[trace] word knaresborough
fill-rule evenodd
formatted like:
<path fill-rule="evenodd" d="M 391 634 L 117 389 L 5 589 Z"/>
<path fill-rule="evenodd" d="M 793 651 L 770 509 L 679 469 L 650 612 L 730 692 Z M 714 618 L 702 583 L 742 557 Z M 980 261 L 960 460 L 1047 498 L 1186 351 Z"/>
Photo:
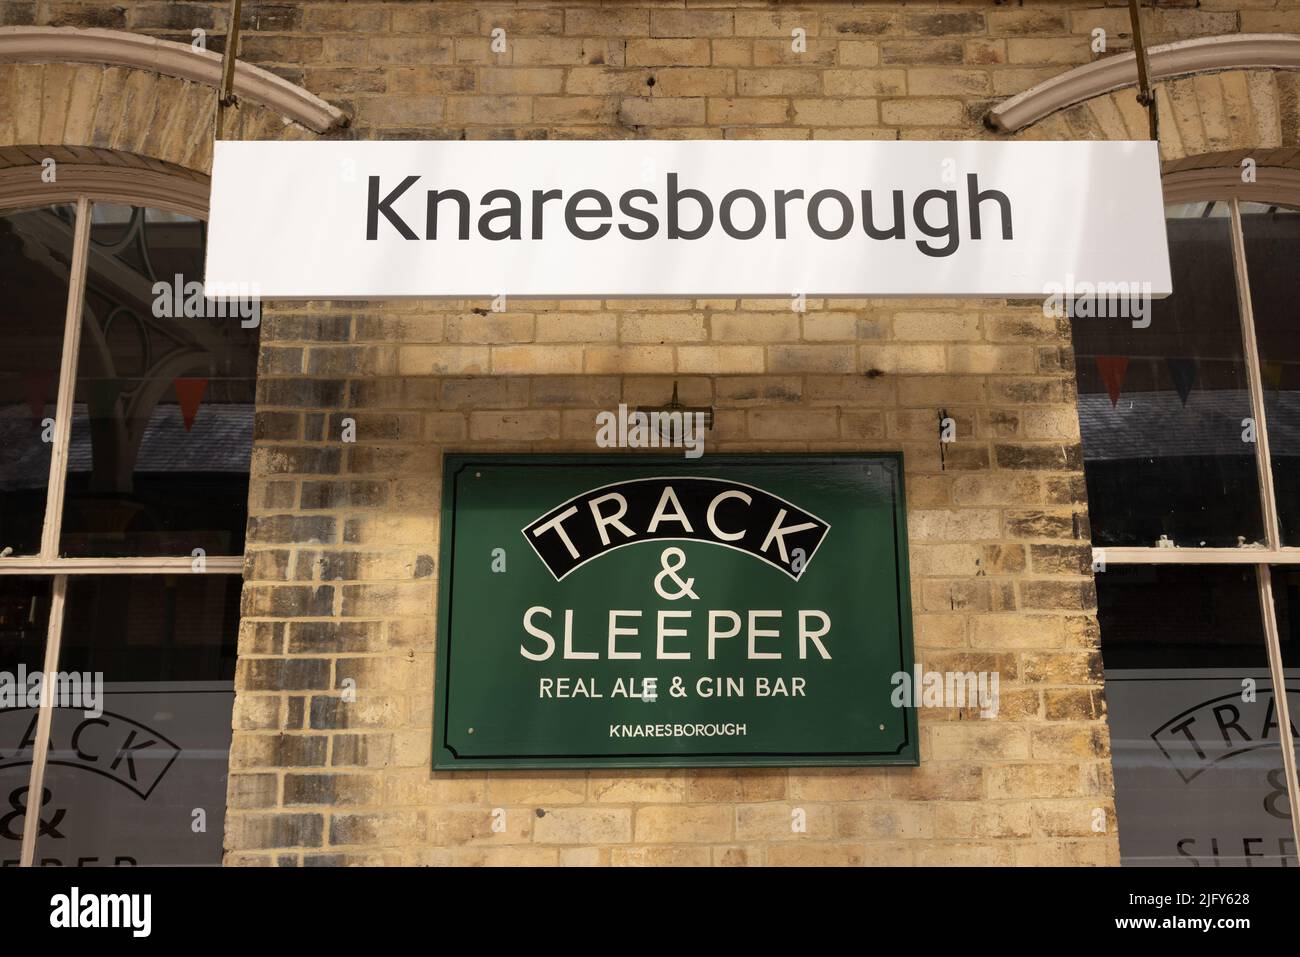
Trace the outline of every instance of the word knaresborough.
<path fill-rule="evenodd" d="M 857 223 L 872 240 L 907 240 L 906 197 L 902 189 L 891 190 L 892 221 L 887 227 L 878 225 L 872 189 L 861 189 L 858 209 L 848 194 L 836 189 L 821 189 L 806 197 L 804 189 L 776 189 L 771 196 L 771 229 L 767 202 L 754 189 L 731 189 L 717 202 L 702 190 L 679 187 L 679 173 L 667 173 L 663 210 L 668 240 L 698 240 L 710 234 L 716 222 L 728 237 L 742 241 L 761 237 L 786 240 L 801 217 L 813 235 L 824 240 L 842 239 Z M 531 190 L 528 236 L 537 242 L 546 239 L 546 204 L 563 200 L 563 226 L 577 239 L 596 241 L 613 230 L 614 202 L 603 191 L 583 188 L 566 197 L 561 189 Z M 918 249 L 929 257 L 948 257 L 958 250 L 962 236 L 957 190 L 931 189 L 920 192 L 911 203 L 912 226 L 927 238 L 947 240 L 940 246 L 923 239 L 914 240 Z M 519 193 L 508 189 L 493 189 L 481 196 L 477 230 L 487 240 L 520 240 L 524 237 L 524 204 Z M 392 188 L 381 185 L 380 176 L 368 177 L 366 240 L 378 240 L 380 215 L 405 239 L 416 240 L 421 236 L 394 206 L 422 177 L 410 174 Z M 648 189 L 630 189 L 617 198 L 619 233 L 629 240 L 648 240 L 660 234 L 661 220 L 650 208 L 662 205 L 659 193 Z M 470 239 L 471 199 L 462 189 L 427 189 L 423 233 L 425 240 L 439 239 L 439 214 L 445 202 L 455 219 L 458 240 Z M 1006 193 L 996 189 L 980 190 L 977 173 L 966 175 L 966 203 L 969 239 L 982 240 L 981 207 L 991 201 L 1000 215 L 1001 239 L 1013 239 L 1012 204 Z M 689 204 L 694 225 L 683 226 L 683 204 Z M 937 220 L 931 220 L 933 204 L 943 211 Z"/>

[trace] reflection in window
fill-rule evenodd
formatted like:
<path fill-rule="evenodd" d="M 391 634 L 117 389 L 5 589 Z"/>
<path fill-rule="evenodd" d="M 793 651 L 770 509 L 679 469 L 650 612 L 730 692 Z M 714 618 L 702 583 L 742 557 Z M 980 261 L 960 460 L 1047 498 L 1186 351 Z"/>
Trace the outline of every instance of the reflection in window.
<path fill-rule="evenodd" d="M 1264 539 L 1253 442 L 1243 440 L 1245 422 L 1252 414 L 1239 320 L 1227 204 L 1203 203 L 1168 207 L 1168 226 L 1174 295 L 1154 303 L 1148 328 L 1135 328 L 1129 319 L 1073 319 L 1079 397 L 1078 403 L 1094 544 L 1101 546 L 1155 546 L 1163 535 L 1179 546 L 1231 547 Z"/>
<path fill-rule="evenodd" d="M 0 701 L 0 866 L 16 866 L 20 860 L 24 815 L 11 813 L 15 807 L 27 807 L 36 714 L 30 701 L 17 699 L 17 691 L 27 686 L 18 679 L 40 671 L 44 665 L 44 652 L 50 607 L 51 579 L 20 576 L 0 576 L 0 682 L 9 682 L 8 693 L 15 696 L 12 701 Z"/>
<path fill-rule="evenodd" d="M 4 348 L 0 350 L 0 552 L 10 548 L 13 555 L 32 555 L 40 550 L 50 464 L 52 432 L 45 421 L 54 417 L 67 300 L 73 235 L 73 211 L 63 205 L 0 213 L 0 332 L 4 338 Z"/>
<path fill-rule="evenodd" d="M 203 271 L 205 225 L 201 220 L 159 210 L 94 204 L 60 553 L 69 556 L 132 556 L 187 555 L 200 547 L 209 555 L 236 555 L 242 553 L 251 448 L 258 329 L 191 294 Z"/>
<path fill-rule="evenodd" d="M 1283 768 L 1273 684 L 1269 670 L 1254 566 L 1111 566 L 1096 578 L 1122 863 L 1129 865 L 1237 866 L 1295 866 L 1297 861 Z M 1300 707 L 1300 688 L 1291 688 L 1287 697 L 1294 714 Z"/>
<path fill-rule="evenodd" d="M 1272 463 L 1272 469 L 1283 545 L 1300 545 L 1300 338 L 1297 334 L 1297 300 L 1300 294 L 1300 211 L 1284 207 L 1241 202 L 1240 207 L 1253 314 L 1260 357 L 1265 410 Z"/>
<path fill-rule="evenodd" d="M 45 787 L 50 793 L 49 808 L 64 812 L 56 833 L 45 831 L 37 841 L 36 864 L 89 865 L 217 865 L 221 861 L 240 588 L 238 576 L 183 575 L 73 576 L 69 581 L 59 670 L 102 676 L 102 715 L 64 708 L 55 710 Z"/>
<path fill-rule="evenodd" d="M 85 274 L 72 275 L 76 206 L 0 213 L 0 282 L 6 290 L 0 318 L 8 347 L 0 352 L 0 555 L 38 554 L 44 529 L 58 538 L 60 556 L 147 556 L 238 555 L 243 551 L 259 313 L 206 302 L 201 285 L 206 225 L 196 218 L 170 211 L 81 200 L 90 217 L 89 248 L 75 260 Z M 53 704 L 49 759 L 34 799 L 28 800 L 37 712 L 30 701 L 0 701 L 0 864 L 19 863 L 24 822 L 39 815 L 34 861 L 39 865 L 218 864 L 221 857 L 240 583 L 238 575 L 164 574 L 170 562 L 130 575 L 91 576 L 73 565 L 55 564 L 57 576 L 0 575 L 0 683 L 23 668 L 36 673 L 43 667 L 55 588 L 65 594 L 57 669 L 61 695 Z M 51 446 L 60 366 L 76 369 L 71 416 L 63 513 L 43 515 L 51 481 Z M 63 339 L 69 287 L 85 280 L 79 346 Z"/>

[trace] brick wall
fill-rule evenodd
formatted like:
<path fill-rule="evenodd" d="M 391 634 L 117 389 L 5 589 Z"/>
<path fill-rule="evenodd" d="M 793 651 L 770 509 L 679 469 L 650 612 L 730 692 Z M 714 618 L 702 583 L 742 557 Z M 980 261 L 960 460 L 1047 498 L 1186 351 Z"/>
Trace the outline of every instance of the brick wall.
<path fill-rule="evenodd" d="M 1030 301 L 810 301 L 801 315 L 785 300 L 511 302 L 502 314 L 482 302 L 313 303 L 270 308 L 264 325 L 226 839 L 228 864 L 366 863 L 469 864 L 1117 863 L 1118 855 L 1069 331 Z M 709 451 L 898 450 L 905 452 L 916 647 L 927 668 L 1002 672 L 1002 710 L 995 721 L 955 712 L 922 712 L 920 768 L 450 773 L 430 772 L 441 455 L 452 450 L 594 451 L 594 413 L 620 403 L 662 403 L 677 379 L 683 402 L 717 407 Z M 663 2 L 246 3 L 242 54 L 347 109 L 355 138 L 991 138 L 980 122 L 991 103 L 1092 58 L 1091 30 L 1105 27 L 1111 52 L 1129 49 L 1126 3 Z M 187 40 L 193 27 L 224 33 L 224 8 L 211 3 L 0 3 L 4 21 L 106 26 Z M 1146 13 L 1151 42 L 1240 31 L 1300 31 L 1300 5 L 1292 0 L 1165 1 Z M 1077 109 L 1027 131 L 1026 136 L 1125 136 L 1125 124 Z M 1279 78 L 1264 121 L 1243 128 L 1295 142 L 1296 84 Z M 942 410 L 957 420 L 957 441 L 940 451 L 936 426 Z M 339 441 L 345 415 L 357 422 L 356 444 Z M 791 833 L 793 807 L 807 811 L 807 833 Z M 490 52 L 491 30 L 506 30 L 507 53 Z M 806 52 L 791 51 L 794 29 L 806 30 Z M 506 831 L 491 830 L 495 808 L 506 809 Z M 346 678 L 356 679 L 357 701 L 340 696 Z"/>
<path fill-rule="evenodd" d="M 409 303 L 377 310 L 283 309 L 265 326 L 249 555 L 227 842 L 231 864 L 274 859 L 422 863 L 947 863 L 1114 862 L 1114 833 L 1092 833 L 1093 809 L 1112 810 L 1068 330 L 1031 305 L 976 301 L 811 301 L 802 316 L 786 302 L 710 301 L 519 303 L 502 316 Z M 430 774 L 440 455 L 461 450 L 592 451 L 597 410 L 667 400 L 674 378 L 636 373 L 677 368 L 682 401 L 718 409 L 709 451 L 903 449 L 906 459 L 917 651 L 928 669 L 1000 671 L 1004 685 L 998 720 L 943 711 L 921 714 L 922 767 L 897 769 Z M 939 453 L 939 409 L 956 419 L 958 440 Z M 357 680 L 359 701 L 342 705 L 338 689 L 348 676 Z M 358 443 L 338 442 L 343 416 L 356 418 Z M 790 832 L 792 808 L 807 811 L 807 833 Z M 509 829 L 492 833 L 492 809 L 505 808 Z"/>

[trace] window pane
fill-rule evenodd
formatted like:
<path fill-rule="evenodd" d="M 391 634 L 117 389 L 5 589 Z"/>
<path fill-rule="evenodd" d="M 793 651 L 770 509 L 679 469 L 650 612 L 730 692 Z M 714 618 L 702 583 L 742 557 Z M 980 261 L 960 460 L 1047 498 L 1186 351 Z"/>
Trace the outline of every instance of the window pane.
<path fill-rule="evenodd" d="M 1295 866 L 1297 862 L 1254 566 L 1111 566 L 1096 578 L 1122 864 L 1131 865 L 1231 866 Z M 1294 692 L 1287 697 L 1293 707 L 1300 705 Z"/>
<path fill-rule="evenodd" d="M 54 417 L 72 254 L 75 209 L 66 205 L 0 213 L 0 327 L 5 345 L 0 351 L 0 552 L 9 547 L 15 555 L 39 553 L 49 476 L 51 446 L 43 420 Z"/>
<path fill-rule="evenodd" d="M 1278 624 L 1280 647 L 1283 666 L 1289 680 L 1293 678 L 1300 678 L 1300 566 L 1274 566 L 1272 573 L 1272 585 Z M 1300 693 L 1299 689 L 1290 689 L 1288 699 L 1291 703 L 1291 717 L 1293 723 L 1300 723 L 1300 703 L 1295 696 Z"/>
<path fill-rule="evenodd" d="M 97 203 L 93 208 L 90 255 L 60 551 L 64 555 L 190 555 L 198 547 L 210 555 L 242 554 L 251 447 L 258 332 L 252 317 L 244 321 L 201 297 L 205 231 L 203 221 L 164 211 Z"/>
<path fill-rule="evenodd" d="M 1154 546 L 1163 535 L 1181 546 L 1231 546 L 1263 540 L 1254 444 L 1243 440 L 1243 421 L 1252 415 L 1239 321 L 1228 218 L 1224 204 L 1169 207 L 1167 220 L 1174 294 L 1153 304 L 1149 327 L 1135 328 L 1130 318 L 1076 318 L 1071 320 L 1076 356 L 1080 419 L 1094 544 L 1101 546 Z"/>
<path fill-rule="evenodd" d="M 0 575 L 0 682 L 7 682 L 8 691 L 0 700 L 0 866 L 16 866 L 20 860 L 24 815 L 14 810 L 26 807 L 37 709 L 31 706 L 25 694 L 17 693 L 31 687 L 22 679 L 43 669 L 51 591 L 51 579 Z"/>
<path fill-rule="evenodd" d="M 1296 303 L 1300 296 L 1300 211 L 1252 203 L 1240 204 L 1253 312 L 1259 350 L 1273 473 L 1283 545 L 1300 545 L 1300 337 L 1298 333 Z"/>
<path fill-rule="evenodd" d="M 67 865 L 218 865 L 221 860 L 241 579 L 236 576 L 185 574 L 177 575 L 74 577 L 69 580 L 59 671 L 80 674 L 84 684 L 102 680 L 101 715 L 61 707 L 55 712 L 45 785 L 52 795 L 50 806 L 65 812 L 56 836 L 48 832 L 38 840 L 36 862 Z M 202 811 L 206 830 L 195 833 L 196 811 Z"/>

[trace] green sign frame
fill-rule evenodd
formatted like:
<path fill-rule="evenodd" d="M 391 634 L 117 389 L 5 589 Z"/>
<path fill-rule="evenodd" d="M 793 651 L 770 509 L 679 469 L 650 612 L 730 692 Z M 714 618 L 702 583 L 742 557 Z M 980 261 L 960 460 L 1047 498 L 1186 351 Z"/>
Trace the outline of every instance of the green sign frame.
<path fill-rule="evenodd" d="M 444 454 L 433 726 L 433 770 L 919 765 L 917 711 L 893 703 L 893 676 L 914 669 L 902 452 L 879 453 L 713 454 L 694 460 L 666 454 Z M 700 672 L 732 669 L 744 651 L 744 674 L 719 676 Z M 707 647 L 698 631 L 707 618 Z"/>

